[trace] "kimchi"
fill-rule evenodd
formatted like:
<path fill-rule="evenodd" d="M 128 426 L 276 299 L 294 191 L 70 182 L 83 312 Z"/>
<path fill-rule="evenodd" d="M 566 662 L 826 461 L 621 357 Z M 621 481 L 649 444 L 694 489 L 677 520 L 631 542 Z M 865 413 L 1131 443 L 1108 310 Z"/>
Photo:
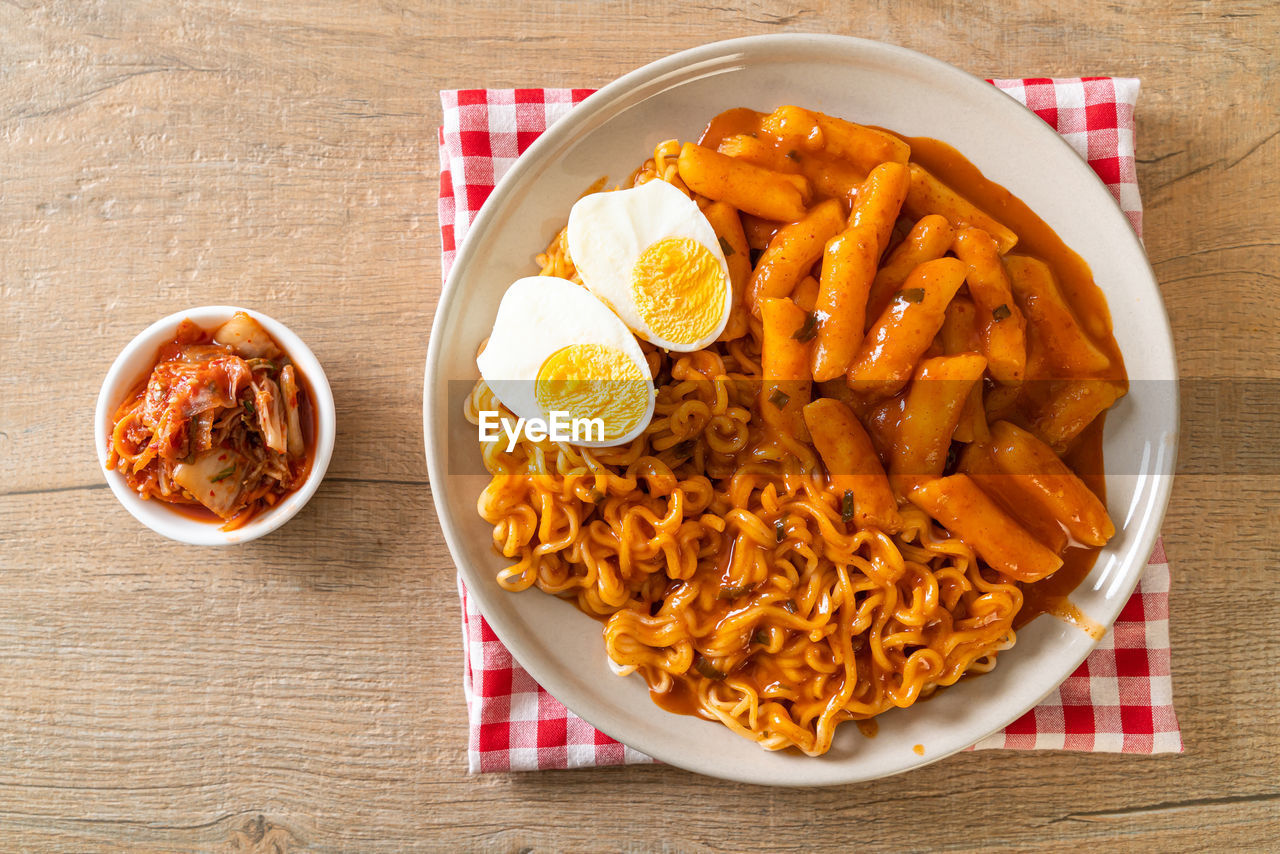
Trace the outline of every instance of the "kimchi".
<path fill-rule="evenodd" d="M 300 371 L 260 324 L 245 312 L 237 312 L 230 320 L 210 332 L 184 319 L 173 340 L 160 347 L 154 367 L 115 412 L 106 467 L 119 471 L 141 498 L 160 500 L 221 523 L 224 531 L 239 527 L 301 486 L 310 471 L 314 441 L 314 413 Z"/>

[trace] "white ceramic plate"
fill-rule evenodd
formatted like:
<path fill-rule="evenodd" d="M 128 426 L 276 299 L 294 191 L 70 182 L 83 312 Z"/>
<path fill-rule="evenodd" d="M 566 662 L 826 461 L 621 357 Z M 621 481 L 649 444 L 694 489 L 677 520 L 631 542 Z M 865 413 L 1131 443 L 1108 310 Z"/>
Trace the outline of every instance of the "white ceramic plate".
<path fill-rule="evenodd" d="M 533 677 L 573 711 L 609 735 L 662 761 L 701 773 L 747 782 L 782 785 L 825 785 L 872 779 L 926 764 L 967 747 L 1011 722 L 1059 685 L 1096 644 L 1085 632 L 1045 616 L 1031 622 L 993 672 L 943 690 L 931 701 L 880 716 L 878 737 L 865 739 L 854 726 L 841 727 L 830 752 L 821 758 L 763 750 L 717 724 L 665 712 L 652 704 L 640 677 L 618 678 L 608 670 L 599 625 L 564 602 L 535 590 L 513 595 L 500 589 L 493 578 L 505 562 L 491 547 L 491 530 L 474 511 L 485 477 L 457 473 L 477 457 L 475 430 L 461 415 L 456 389 L 477 379 L 474 354 L 491 327 L 501 293 L 513 279 L 534 272 L 532 259 L 563 224 L 573 201 L 602 174 L 620 182 L 665 138 L 696 139 L 711 116 L 736 105 L 768 110 L 787 102 L 909 134 L 939 138 L 958 148 L 988 176 L 1021 198 L 1089 263 L 1109 302 L 1120 347 L 1126 357 L 1133 387 L 1108 416 L 1105 439 L 1109 509 L 1120 530 L 1071 599 L 1089 618 L 1109 626 L 1131 593 L 1156 539 L 1170 490 L 1177 436 L 1176 368 L 1167 316 L 1143 249 L 1106 187 L 1064 141 L 1038 117 L 982 80 L 932 58 L 898 47 L 843 36 L 782 35 L 740 39 L 707 45 L 660 60 L 607 85 L 542 135 L 499 184 L 467 235 L 438 305 L 427 359 L 424 420 L 428 466 L 438 515 L 455 562 L 493 629 Z"/>

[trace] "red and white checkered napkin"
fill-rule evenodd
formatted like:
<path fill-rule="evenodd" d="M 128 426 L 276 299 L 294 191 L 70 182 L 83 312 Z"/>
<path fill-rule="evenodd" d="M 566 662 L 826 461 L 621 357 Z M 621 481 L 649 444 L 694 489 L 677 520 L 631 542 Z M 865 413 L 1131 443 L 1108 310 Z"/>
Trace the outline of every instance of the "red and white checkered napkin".
<path fill-rule="evenodd" d="M 1096 650 L 1046 701 L 997 734 L 981 741 L 976 748 L 1057 749 L 1144 753 L 1179 752 L 1183 749 L 1172 703 L 1168 617 L 1169 569 L 1163 546 L 1158 542 L 1135 593 Z M 471 772 L 517 771 L 646 762 L 650 758 L 619 743 L 585 723 L 540 687 L 515 661 L 481 616 L 459 577 L 465 649 L 464 685 L 470 720 L 469 760 Z M 439 136 L 441 172 L 439 210 L 445 276 L 467 229 L 499 179 L 536 137 L 592 92 L 584 89 L 444 90 L 444 124 Z M 1142 214 L 1135 169 L 1134 109 L 1139 87 L 1137 79 L 1096 77 L 1063 79 L 1032 78 L 990 81 L 1030 108 L 1062 134 L 1106 182 L 1139 234 Z"/>

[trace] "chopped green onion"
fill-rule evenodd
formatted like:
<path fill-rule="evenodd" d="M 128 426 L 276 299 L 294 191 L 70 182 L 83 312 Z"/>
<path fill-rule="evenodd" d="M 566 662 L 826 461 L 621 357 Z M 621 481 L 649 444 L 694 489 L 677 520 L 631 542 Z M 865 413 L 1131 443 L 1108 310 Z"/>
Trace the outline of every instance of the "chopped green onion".
<path fill-rule="evenodd" d="M 921 303 L 925 297 L 924 288 L 909 288 L 898 291 L 896 295 L 901 300 L 912 303 Z"/>
<path fill-rule="evenodd" d="M 792 339 L 804 342 L 809 341 L 815 337 L 817 333 L 817 317 L 815 312 L 808 312 L 803 326 L 792 335 Z"/>
<path fill-rule="evenodd" d="M 736 586 L 722 587 L 717 596 L 718 599 L 736 599 L 748 593 L 753 589 L 754 585 L 745 585 L 743 586 Z"/>
<path fill-rule="evenodd" d="M 782 604 L 782 608 L 790 614 L 795 614 L 799 610 L 793 599 L 787 599 Z"/>
<path fill-rule="evenodd" d="M 720 680 L 725 678 L 726 674 L 717 669 L 703 656 L 699 655 L 695 661 L 695 669 L 703 676 L 708 679 L 715 680 Z"/>
<path fill-rule="evenodd" d="M 255 414 L 255 408 L 251 397 L 246 397 L 242 403 L 243 407 L 247 413 L 251 414 Z"/>
<path fill-rule="evenodd" d="M 728 241 L 722 236 L 718 236 L 718 241 L 721 249 L 726 258 L 734 255 L 735 251 Z"/>
<path fill-rule="evenodd" d="M 593 504 L 597 504 L 605 498 L 605 495 L 597 489 L 593 488 L 590 492 L 589 499 Z"/>
<path fill-rule="evenodd" d="M 843 495 L 841 515 L 842 521 L 847 522 L 854 516 L 854 498 L 852 490 L 845 490 Z"/>
<path fill-rule="evenodd" d="M 781 543 L 785 538 L 785 517 L 780 517 L 775 522 L 775 528 L 776 542 Z"/>
<path fill-rule="evenodd" d="M 771 404 L 778 409 L 782 409 L 789 403 L 790 397 L 780 389 L 775 389 L 768 399 Z"/>
<path fill-rule="evenodd" d="M 993 319 L 997 322 L 1001 321 L 1011 316 L 1012 312 L 1007 304 L 1002 304 L 996 307 L 992 312 Z"/>
<path fill-rule="evenodd" d="M 953 441 L 949 446 L 946 461 L 944 467 L 944 472 L 954 472 L 958 460 L 957 443 Z"/>
<path fill-rule="evenodd" d="M 751 637 L 751 642 L 755 644 L 766 645 L 770 639 L 768 632 L 761 630 L 756 630 Z"/>
<path fill-rule="evenodd" d="M 236 465 L 232 465 L 221 471 L 217 474 L 210 478 L 210 482 L 215 483 L 225 479 L 233 475 L 236 469 Z"/>

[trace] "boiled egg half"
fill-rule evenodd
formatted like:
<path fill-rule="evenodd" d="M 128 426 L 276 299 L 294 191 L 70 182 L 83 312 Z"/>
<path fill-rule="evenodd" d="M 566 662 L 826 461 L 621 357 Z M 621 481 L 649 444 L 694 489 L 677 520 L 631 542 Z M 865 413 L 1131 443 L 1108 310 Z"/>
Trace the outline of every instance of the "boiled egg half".
<path fill-rule="evenodd" d="M 587 446 L 608 446 L 626 443 L 641 433 L 652 419 L 656 395 L 647 363 L 636 338 L 613 312 L 580 285 L 558 277 L 535 276 L 519 279 L 511 285 L 501 300 L 491 335 L 476 361 L 483 379 L 499 400 L 519 418 L 549 423 L 556 412 L 561 421 L 583 419 L 583 429 L 569 442 Z M 602 431 L 587 423 L 596 419 L 602 422 Z"/>
<path fill-rule="evenodd" d="M 586 195 L 571 208 L 567 230 L 568 252 L 585 286 L 613 309 L 629 329 L 647 341 L 667 350 L 685 352 L 701 349 L 716 340 L 725 327 L 732 305 L 729 271 L 717 235 L 694 201 L 666 181 L 652 180 L 636 188 Z"/>

